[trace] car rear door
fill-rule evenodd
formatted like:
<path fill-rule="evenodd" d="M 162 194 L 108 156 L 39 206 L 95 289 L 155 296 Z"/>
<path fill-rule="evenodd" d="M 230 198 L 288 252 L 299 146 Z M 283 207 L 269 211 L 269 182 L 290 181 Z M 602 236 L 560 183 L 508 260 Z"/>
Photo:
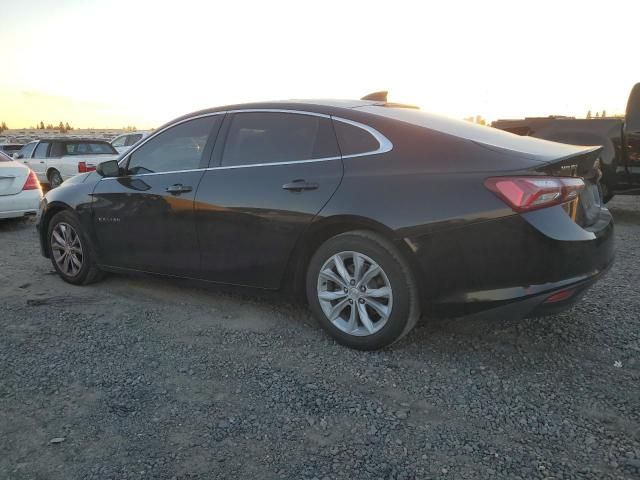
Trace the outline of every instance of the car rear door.
<path fill-rule="evenodd" d="M 210 115 L 181 122 L 162 131 L 137 147 L 125 157 L 121 163 L 125 170 L 123 176 L 112 178 L 103 178 L 94 188 L 93 219 L 100 263 L 109 266 L 158 273 L 190 277 L 199 274 L 200 256 L 194 216 L 194 196 L 211 154 L 216 135 L 222 120 L 220 115 Z"/>
<path fill-rule="evenodd" d="M 301 234 L 337 189 L 343 174 L 343 168 L 332 123 L 328 116 L 307 112 L 275 111 L 242 111 L 228 114 L 216 145 L 215 167 L 205 172 L 196 197 L 197 226 L 202 255 L 202 276 L 216 282 L 271 288 L 279 288 L 289 258 Z"/>

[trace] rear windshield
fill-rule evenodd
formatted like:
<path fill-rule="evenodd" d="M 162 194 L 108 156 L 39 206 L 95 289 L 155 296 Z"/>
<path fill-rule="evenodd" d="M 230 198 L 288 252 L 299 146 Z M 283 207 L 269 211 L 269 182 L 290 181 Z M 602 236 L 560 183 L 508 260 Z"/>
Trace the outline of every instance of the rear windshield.
<path fill-rule="evenodd" d="M 76 155 L 99 154 L 117 154 L 117 152 L 108 142 L 70 142 L 65 144 L 65 155 Z"/>
<path fill-rule="evenodd" d="M 0 149 L 5 152 L 13 152 L 17 151 L 21 149 L 23 145 L 16 144 L 12 144 L 10 145 L 0 145 Z"/>

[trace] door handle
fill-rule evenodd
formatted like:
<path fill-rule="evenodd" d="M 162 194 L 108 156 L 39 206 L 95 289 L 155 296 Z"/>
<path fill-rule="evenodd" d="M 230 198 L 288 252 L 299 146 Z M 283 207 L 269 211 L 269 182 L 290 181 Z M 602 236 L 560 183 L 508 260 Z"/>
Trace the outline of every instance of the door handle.
<path fill-rule="evenodd" d="M 175 184 L 166 188 L 167 192 L 175 195 L 192 191 L 192 187 L 190 186 L 184 186 L 181 184 Z"/>
<path fill-rule="evenodd" d="M 291 182 L 292 183 L 287 183 L 282 185 L 282 189 L 294 192 L 300 192 L 306 190 L 314 190 L 319 188 L 318 183 L 312 182 L 307 182 L 302 179 L 298 179 Z"/>

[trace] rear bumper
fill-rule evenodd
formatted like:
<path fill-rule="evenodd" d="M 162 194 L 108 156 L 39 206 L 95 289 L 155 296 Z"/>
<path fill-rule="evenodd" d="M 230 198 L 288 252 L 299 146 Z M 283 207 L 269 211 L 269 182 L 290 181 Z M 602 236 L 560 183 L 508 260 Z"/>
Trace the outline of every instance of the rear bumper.
<path fill-rule="evenodd" d="M 584 229 L 573 223 L 562 209 L 553 207 L 532 215 L 514 215 L 450 230 L 428 238 L 412 239 L 422 275 L 424 309 L 436 316 L 448 317 L 467 316 L 510 316 L 518 318 L 551 314 L 569 308 L 579 300 L 588 288 L 602 276 L 613 264 L 615 254 L 613 221 L 609 211 L 602 207 L 598 220 L 590 227 Z M 561 295 L 552 303 L 547 303 L 550 296 L 567 291 L 566 295 Z"/>
<path fill-rule="evenodd" d="M 542 317 L 559 313 L 569 309 L 580 301 L 591 286 L 599 280 L 609 269 L 613 262 L 609 266 L 609 267 L 583 280 L 571 283 L 563 282 L 553 285 L 540 286 L 544 293 L 530 295 L 525 291 L 521 291 L 519 295 L 509 299 L 480 302 L 476 304 L 473 302 L 455 305 L 449 304 L 446 309 L 447 316 L 463 316 L 470 319 L 484 319 L 507 318 L 519 319 L 523 318 Z M 553 301 L 553 297 L 559 294 L 568 294 L 568 297 L 559 301 Z M 507 292 L 494 292 L 495 297 L 506 296 Z M 453 313 L 457 311 L 457 315 Z"/>
<path fill-rule="evenodd" d="M 21 217 L 28 215 L 36 215 L 42 194 L 39 190 L 26 190 L 14 195 L 0 196 L 0 219 Z"/>

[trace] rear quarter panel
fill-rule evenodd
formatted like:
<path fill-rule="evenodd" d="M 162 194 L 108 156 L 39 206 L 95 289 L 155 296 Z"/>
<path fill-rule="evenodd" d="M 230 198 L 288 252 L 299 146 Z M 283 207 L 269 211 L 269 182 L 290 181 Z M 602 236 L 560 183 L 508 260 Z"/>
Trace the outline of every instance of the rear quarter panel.
<path fill-rule="evenodd" d="M 361 122 L 371 125 L 392 141 L 394 147 L 389 153 L 344 159 L 344 178 L 339 188 L 315 222 L 328 222 L 341 215 L 362 219 L 382 226 L 394 236 L 394 240 L 410 257 L 419 274 L 428 300 L 436 300 L 446 294 L 525 285 L 555 280 L 554 275 L 549 275 L 549 264 L 561 258 L 568 258 L 567 269 L 556 269 L 558 278 L 579 272 L 583 264 L 580 250 L 569 259 L 573 242 L 558 243 L 511 209 L 484 186 L 484 179 L 495 175 L 530 174 L 545 163 L 517 152 L 488 147 L 457 137 L 404 124 L 395 125 L 363 118 Z M 551 261 L 544 260 L 551 250 Z"/>

